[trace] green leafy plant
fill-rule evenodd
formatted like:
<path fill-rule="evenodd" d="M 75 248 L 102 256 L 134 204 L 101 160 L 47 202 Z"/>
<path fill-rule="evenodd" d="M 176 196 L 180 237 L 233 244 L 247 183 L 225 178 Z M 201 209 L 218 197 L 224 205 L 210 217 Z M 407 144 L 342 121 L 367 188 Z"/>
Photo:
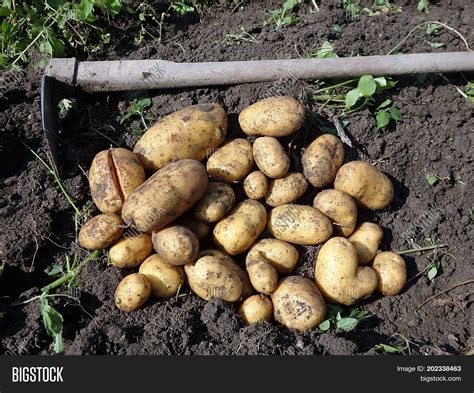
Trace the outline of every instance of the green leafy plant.
<path fill-rule="evenodd" d="M 58 104 L 59 113 L 62 115 L 66 114 L 71 108 L 72 108 L 73 104 L 71 100 L 65 98 L 65 99 L 60 100 Z"/>
<path fill-rule="evenodd" d="M 427 35 L 437 35 L 439 32 L 439 26 L 435 23 L 431 23 L 427 25 L 426 30 L 425 30 Z"/>
<path fill-rule="evenodd" d="M 55 309 L 49 305 L 48 298 L 43 297 L 40 299 L 41 313 L 42 311 L 43 324 L 49 336 L 53 337 L 54 341 L 54 350 L 57 354 L 63 352 L 63 342 L 62 338 L 63 326 L 63 316 Z"/>
<path fill-rule="evenodd" d="M 426 177 L 426 179 L 429 185 L 432 186 L 436 185 L 439 181 L 440 179 L 437 175 L 433 174 L 427 174 Z"/>
<path fill-rule="evenodd" d="M 446 44 L 441 42 L 429 42 L 430 47 L 436 49 L 442 48 L 446 46 Z"/>
<path fill-rule="evenodd" d="M 395 336 L 399 336 L 403 341 L 403 344 L 398 344 L 390 345 L 381 343 L 376 345 L 375 346 L 374 348 L 382 352 L 388 353 L 391 354 L 400 354 L 407 355 L 405 354 L 411 355 L 411 348 L 410 344 L 412 344 L 406 337 L 400 334 L 395 334 Z"/>
<path fill-rule="evenodd" d="M 193 0 L 181 0 L 177 1 L 173 1 L 169 7 L 174 10 L 177 14 L 182 15 L 186 15 L 192 13 L 196 11 L 200 11 L 201 7 L 207 7 L 211 4 L 212 0 L 199 0 L 201 1 Z"/>
<path fill-rule="evenodd" d="M 265 23 L 268 24 L 275 24 L 275 28 L 278 29 L 284 26 L 288 26 L 293 24 L 297 22 L 297 18 L 289 14 L 293 12 L 294 8 L 301 3 L 301 0 L 286 0 L 280 9 L 270 11 L 269 16 Z"/>
<path fill-rule="evenodd" d="M 353 19 L 357 18 L 360 14 L 361 12 L 360 7 L 351 0 L 342 0 L 342 6 L 346 13 L 350 15 L 352 19 Z"/>
<path fill-rule="evenodd" d="M 431 282 L 438 274 L 438 273 L 440 266 L 440 262 L 437 260 L 432 260 L 430 264 L 428 266 L 426 272 L 426 276 Z"/>
<path fill-rule="evenodd" d="M 334 58 L 338 57 L 336 53 L 334 52 L 334 48 L 332 44 L 328 41 L 325 41 L 318 50 L 310 55 L 310 57 L 315 58 L 321 59 L 326 58 Z"/>
<path fill-rule="evenodd" d="M 399 110 L 395 106 L 392 98 L 388 98 L 377 107 L 376 112 L 376 116 L 377 128 L 383 128 L 387 126 L 391 120 L 398 121 L 403 121 L 403 116 Z"/>
<path fill-rule="evenodd" d="M 325 332 L 333 328 L 341 330 L 345 332 L 349 332 L 355 329 L 359 323 L 361 321 L 370 317 L 370 315 L 368 311 L 361 310 L 357 309 L 351 309 L 347 315 L 343 315 L 344 311 L 342 307 L 336 305 L 328 304 L 328 313 L 327 317 L 318 327 L 318 332 Z"/>
<path fill-rule="evenodd" d="M 472 103 L 474 103 L 474 81 L 471 81 L 467 83 L 464 89 L 464 91 L 457 87 L 456 88 L 459 93 L 467 100 Z"/>
<path fill-rule="evenodd" d="M 423 12 L 425 12 L 427 15 L 429 12 L 429 0 L 419 0 L 417 6 L 418 11 Z"/>
<path fill-rule="evenodd" d="M 151 120 L 144 114 L 144 110 L 151 106 L 152 102 L 150 98 L 141 98 L 139 99 L 135 99 L 132 103 L 128 112 L 122 112 L 120 116 L 120 124 L 123 124 L 133 117 L 137 117 L 140 119 L 145 131 L 148 127 L 147 120 Z M 139 129 L 135 128 L 131 131 L 136 135 L 139 135 L 144 131 Z"/>

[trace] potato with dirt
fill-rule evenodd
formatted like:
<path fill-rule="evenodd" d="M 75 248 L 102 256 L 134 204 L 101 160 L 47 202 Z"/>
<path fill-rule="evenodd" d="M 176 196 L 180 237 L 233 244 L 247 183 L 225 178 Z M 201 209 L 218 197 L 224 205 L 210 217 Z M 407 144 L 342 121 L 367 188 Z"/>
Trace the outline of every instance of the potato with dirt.
<path fill-rule="evenodd" d="M 260 293 L 269 295 L 276 289 L 278 282 L 278 274 L 276 270 L 266 259 L 259 255 L 253 255 L 251 256 L 247 255 L 246 260 L 246 269 L 251 283 L 255 290 Z"/>
<path fill-rule="evenodd" d="M 153 246 L 150 235 L 143 233 L 138 233 L 128 234 L 126 232 L 124 237 L 123 237 L 117 242 L 113 244 L 109 251 L 109 258 L 112 264 L 123 269 L 131 269 L 140 265 L 153 251 Z"/>
<path fill-rule="evenodd" d="M 378 281 L 377 291 L 386 296 L 393 296 L 398 294 L 402 291 L 406 284 L 407 276 L 406 264 L 403 258 L 395 252 L 388 251 L 380 253 L 376 256 L 373 262 L 372 267 L 375 271 L 377 275 Z"/>
<path fill-rule="evenodd" d="M 203 160 L 211 149 L 217 148 L 225 139 L 227 128 L 227 114 L 219 104 L 211 103 L 190 106 L 166 116 L 146 131 L 136 144 L 134 150 L 146 169 L 155 171 L 176 160 L 186 159 Z"/>
<path fill-rule="evenodd" d="M 198 220 L 209 223 L 217 222 L 221 219 L 231 210 L 235 203 L 235 194 L 232 188 L 228 184 L 220 182 L 210 182 L 204 196 L 195 206 L 193 210 L 195 216 Z"/>
<path fill-rule="evenodd" d="M 276 96 L 263 99 L 245 108 L 239 115 L 239 123 L 242 129 L 247 135 L 258 136 L 282 137 L 294 134 L 303 125 L 305 118 L 305 111 L 303 105 L 299 102 L 291 97 L 283 96 Z"/>
<path fill-rule="evenodd" d="M 289 157 L 281 144 L 276 138 L 270 137 L 258 137 L 253 143 L 253 156 L 256 164 L 260 171 L 270 178 L 281 178 L 288 172 L 290 165 Z"/>
<path fill-rule="evenodd" d="M 371 263 L 374 259 L 383 237 L 383 231 L 381 227 L 374 223 L 368 222 L 363 222 L 357 226 L 355 230 L 349 238 L 349 239 L 356 249 L 359 265 L 366 265 Z"/>
<path fill-rule="evenodd" d="M 301 173 L 292 172 L 279 179 L 271 179 L 268 186 L 268 190 L 265 196 L 265 202 L 270 206 L 274 207 L 285 204 L 289 204 L 298 200 L 308 190 L 308 184 L 305 178 Z"/>
<path fill-rule="evenodd" d="M 157 254 L 152 254 L 140 265 L 139 272 L 148 278 L 151 286 L 151 293 L 158 298 L 168 298 L 176 295 L 181 287 L 184 285 L 184 271 L 182 266 L 174 265 L 168 263 Z"/>
<path fill-rule="evenodd" d="M 273 306 L 271 300 L 266 296 L 258 294 L 245 299 L 238 309 L 238 313 L 245 325 L 249 325 L 260 322 L 268 322 L 271 320 L 273 312 Z"/>
<path fill-rule="evenodd" d="M 274 316 L 275 320 L 288 328 L 297 330 L 301 332 L 307 331 L 315 328 L 323 321 L 326 315 L 326 305 L 320 292 L 314 283 L 307 278 L 299 276 L 290 276 L 281 280 L 271 297 L 274 309 Z"/>
<path fill-rule="evenodd" d="M 263 198 L 267 192 L 268 186 L 268 178 L 260 171 L 252 171 L 244 180 L 243 187 L 245 195 L 250 199 L 258 200 Z"/>
<path fill-rule="evenodd" d="M 299 256 L 298 250 L 293 245 L 281 240 L 268 238 L 260 240 L 254 244 L 247 254 L 247 258 L 260 257 L 264 258 L 267 262 L 271 264 L 278 274 L 288 274 L 292 272 L 298 262 Z"/>
<path fill-rule="evenodd" d="M 134 273 L 127 276 L 120 282 L 115 291 L 114 300 L 115 300 L 115 304 L 120 310 L 129 312 L 134 311 L 142 307 L 149 297 L 151 292 L 151 286 L 150 282 L 146 276 L 140 273 Z"/>
<path fill-rule="evenodd" d="M 351 161 L 342 166 L 338 171 L 334 183 L 334 188 L 345 192 L 353 197 L 362 208 L 375 211 L 387 207 L 392 201 L 394 197 L 394 188 L 392 183 L 386 175 L 369 163 L 362 161 Z"/>
<path fill-rule="evenodd" d="M 123 205 L 122 216 L 125 222 L 141 232 L 151 233 L 160 229 L 173 221 L 191 207 L 203 197 L 208 185 L 208 176 L 204 166 L 198 160 L 184 159 L 169 164 L 159 170 L 128 196 Z"/>
<path fill-rule="evenodd" d="M 209 238 L 212 231 L 212 228 L 210 224 L 199 220 L 194 217 L 194 215 L 187 214 L 182 216 L 177 220 L 175 221 L 176 225 L 184 226 L 185 227 L 192 231 L 199 241 L 202 242 Z"/>
<path fill-rule="evenodd" d="M 107 248 L 118 240 L 124 232 L 125 225 L 121 217 L 115 214 L 100 214 L 89 219 L 82 227 L 79 233 L 79 244 L 83 247 L 90 250 L 102 250 Z"/>
<path fill-rule="evenodd" d="M 184 265 L 192 262 L 197 258 L 199 251 L 199 241 L 192 231 L 183 226 L 173 225 L 152 233 L 152 239 L 153 245 L 155 250 L 160 257 L 168 263 L 174 265 Z"/>

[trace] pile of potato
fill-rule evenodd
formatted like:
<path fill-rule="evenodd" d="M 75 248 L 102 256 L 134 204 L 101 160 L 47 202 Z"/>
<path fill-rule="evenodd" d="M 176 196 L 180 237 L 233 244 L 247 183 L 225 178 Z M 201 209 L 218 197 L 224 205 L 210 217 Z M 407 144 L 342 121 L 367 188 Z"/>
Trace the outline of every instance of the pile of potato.
<path fill-rule="evenodd" d="M 164 299 L 176 295 L 186 281 L 193 292 L 203 299 L 219 298 L 227 302 L 241 302 L 238 311 L 246 325 L 273 318 L 287 327 L 303 331 L 316 327 L 325 319 L 327 302 L 349 305 L 372 294 L 376 290 L 385 295 L 395 295 L 402 290 L 406 282 L 405 261 L 395 252 L 377 252 L 384 233 L 379 226 L 368 222 L 357 223 L 358 208 L 376 210 L 386 208 L 394 197 L 394 188 L 388 177 L 366 162 L 354 161 L 344 164 L 344 148 L 338 138 L 330 134 L 318 136 L 301 154 L 303 173 L 291 171 L 289 155 L 278 139 L 296 133 L 304 123 L 304 107 L 291 97 L 266 98 L 244 109 L 239 116 L 240 127 L 254 141 L 238 138 L 226 141 L 227 113 L 217 104 L 194 105 L 166 116 L 143 135 L 132 152 L 122 148 L 112 148 L 96 155 L 90 168 L 89 179 L 92 198 L 101 213 L 83 224 L 79 238 L 81 246 L 88 249 L 109 249 L 110 262 L 120 268 L 139 271 L 128 275 L 119 283 L 115 293 L 115 304 L 123 311 L 137 310 L 152 295 Z M 315 280 L 291 274 L 300 257 L 296 245 L 316 245 L 323 244 L 315 260 Z M 312 206 L 294 203 L 311 187 L 323 188 L 315 197 Z M 232 258 L 245 253 L 245 268 L 241 268 Z M 260 238 L 266 228 L 267 237 Z"/>

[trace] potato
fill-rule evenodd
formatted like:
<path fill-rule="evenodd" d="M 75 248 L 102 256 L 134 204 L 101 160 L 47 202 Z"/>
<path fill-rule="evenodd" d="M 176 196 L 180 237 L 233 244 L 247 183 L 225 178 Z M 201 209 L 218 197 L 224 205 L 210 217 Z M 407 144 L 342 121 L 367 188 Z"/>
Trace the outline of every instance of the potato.
<path fill-rule="evenodd" d="M 151 291 L 154 296 L 161 298 L 166 298 L 174 296 L 178 293 L 179 289 L 184 285 L 184 272 L 182 266 L 172 265 L 163 260 L 158 254 L 152 254 L 140 265 L 139 272 L 147 277 L 151 285 Z"/>
<path fill-rule="evenodd" d="M 305 114 L 303 105 L 293 98 L 285 96 L 277 96 L 263 99 L 245 108 L 239 115 L 238 120 L 243 131 L 248 135 L 262 136 L 281 137 L 290 135 L 294 133 L 303 125 Z"/>
<path fill-rule="evenodd" d="M 195 160 L 185 159 L 168 164 L 153 175 L 127 197 L 123 205 L 122 216 L 125 222 L 142 232 L 150 233 L 159 229 L 170 223 L 192 206 L 204 195 L 208 184 L 208 176 L 203 165 Z"/>
<path fill-rule="evenodd" d="M 158 255 L 169 264 L 178 265 L 184 265 L 192 262 L 197 258 L 199 251 L 199 241 L 192 231 L 185 227 L 176 225 L 164 228 L 152 234 L 152 240 L 154 248 Z"/>
<path fill-rule="evenodd" d="M 155 171 L 176 160 L 187 159 L 203 160 L 207 156 L 209 151 L 220 145 L 225 139 L 227 128 L 227 115 L 224 109 L 218 104 L 200 104 L 188 107 L 168 115 L 147 130 L 135 145 L 134 151 L 138 156 L 145 168 Z"/>
<path fill-rule="evenodd" d="M 321 248 L 317 257 L 315 269 L 315 275 L 316 283 L 326 300 L 333 303 L 338 303 L 350 306 L 356 301 L 366 297 L 370 296 L 377 287 L 377 277 L 375 271 L 370 267 L 359 267 L 358 265 L 356 249 L 348 239 L 341 237 L 334 237 L 326 242 Z"/>
<path fill-rule="evenodd" d="M 270 180 L 268 190 L 265 196 L 265 200 L 267 204 L 273 207 L 294 202 L 296 201 L 307 191 L 308 185 L 307 181 L 301 173 L 290 173 L 279 179 L 274 179 Z"/>
<path fill-rule="evenodd" d="M 191 230 L 195 235 L 200 242 L 204 241 L 210 236 L 211 232 L 211 224 L 201 221 L 190 215 L 187 215 L 179 218 L 176 222 L 177 225 L 183 226 Z"/>
<path fill-rule="evenodd" d="M 272 137 L 258 137 L 253 144 L 253 157 L 258 168 L 267 176 L 271 178 L 281 178 L 288 172 L 290 165 L 290 161 L 288 156 L 283 147 L 277 139 Z"/>
<path fill-rule="evenodd" d="M 352 196 L 361 207 L 371 210 L 379 210 L 385 208 L 392 202 L 394 195 L 394 190 L 393 185 L 389 178 L 369 163 L 361 161 L 352 161 L 342 166 L 337 173 L 334 183 L 334 188 L 343 191 Z"/>
<path fill-rule="evenodd" d="M 115 291 L 115 304 L 121 311 L 133 311 L 139 309 L 149 298 L 151 291 L 151 283 L 145 275 L 138 273 L 134 273 L 127 276 L 120 282 Z"/>
<path fill-rule="evenodd" d="M 207 162 L 207 171 L 214 179 L 229 183 L 243 179 L 252 169 L 254 162 L 252 151 L 252 145 L 246 139 L 238 138 L 228 142 L 214 152 L 209 158 Z"/>
<path fill-rule="evenodd" d="M 271 264 L 278 274 L 289 274 L 294 268 L 298 262 L 299 254 L 296 248 L 292 245 L 281 240 L 275 239 L 262 239 L 253 245 L 249 251 L 247 257 L 247 259 L 257 256 L 264 258 L 267 262 Z"/>
<path fill-rule="evenodd" d="M 82 227 L 79 233 L 79 244 L 83 247 L 90 250 L 102 250 L 108 247 L 118 240 L 122 235 L 124 231 L 124 222 L 117 214 L 100 214 L 88 220 Z"/>
<path fill-rule="evenodd" d="M 90 168 L 88 177 L 92 198 L 98 209 L 103 213 L 117 213 L 121 211 L 124 200 L 130 193 L 145 181 L 145 171 L 138 158 L 133 152 L 123 148 L 113 148 L 99 152 L 94 158 Z"/>
<path fill-rule="evenodd" d="M 246 262 L 246 269 L 252 285 L 256 291 L 265 294 L 270 294 L 276 289 L 278 282 L 278 274 L 275 268 L 264 258 L 255 254 L 251 256 L 247 255 Z"/>
<path fill-rule="evenodd" d="M 244 200 L 233 209 L 227 217 L 217 223 L 213 231 L 213 235 L 214 241 L 217 246 L 231 255 L 237 255 L 247 250 L 264 230 L 267 218 L 265 207 L 260 203 L 254 200 Z"/>
<path fill-rule="evenodd" d="M 333 182 L 337 172 L 343 163 L 344 159 L 344 149 L 342 144 L 336 136 L 329 134 L 324 134 L 313 141 L 306 149 L 302 155 L 301 161 L 303 168 L 303 172 L 306 178 L 314 187 L 318 188 L 323 187 Z"/>
<path fill-rule="evenodd" d="M 399 294 L 405 286 L 407 278 L 406 264 L 402 257 L 396 253 L 391 251 L 387 252 L 383 252 L 377 255 L 374 260 L 372 266 L 377 275 L 378 281 L 377 291 L 386 296 L 391 296 Z"/>
<path fill-rule="evenodd" d="M 273 311 L 273 306 L 271 300 L 267 296 L 261 295 L 253 295 L 245 300 L 240 306 L 238 312 L 243 321 L 246 325 L 250 325 L 256 323 L 264 321 L 269 322 L 271 319 Z"/>
<path fill-rule="evenodd" d="M 303 331 L 311 330 L 320 324 L 324 319 L 326 315 L 326 305 L 322 296 L 318 289 L 312 281 L 307 278 L 299 276 L 290 276 L 281 280 L 271 297 L 273 303 L 275 320 L 288 328 Z"/>
<path fill-rule="evenodd" d="M 264 197 L 267 191 L 268 187 L 268 180 L 266 176 L 260 171 L 254 171 L 249 174 L 244 180 L 243 186 L 246 196 L 250 199 L 258 200 Z"/>
<path fill-rule="evenodd" d="M 208 255 L 200 258 L 193 264 L 185 265 L 184 269 L 188 278 L 188 282 L 191 288 L 197 295 L 205 300 L 209 300 L 212 298 L 218 298 L 228 302 L 235 302 L 240 298 L 242 291 L 242 284 L 241 280 L 235 271 L 224 259 L 217 256 Z"/>
<path fill-rule="evenodd" d="M 342 191 L 331 189 L 327 189 L 318 193 L 314 199 L 313 206 L 327 216 L 332 221 L 334 228 L 334 235 L 338 236 L 347 237 L 351 235 L 357 223 L 357 215 L 358 215 L 356 203 L 349 195 Z"/>
<path fill-rule="evenodd" d="M 120 268 L 132 269 L 140 265 L 153 251 L 153 246 L 151 238 L 148 234 L 142 233 L 128 235 L 125 232 L 125 236 L 122 238 L 111 247 L 109 251 L 109 256 L 111 263 Z"/>
<path fill-rule="evenodd" d="M 309 245 L 316 245 L 324 242 L 331 236 L 333 229 L 331 222 L 325 215 L 318 210 L 310 206 L 293 204 L 286 204 L 275 207 L 270 213 L 267 225 L 270 232 L 275 238 L 294 244 Z"/>
<path fill-rule="evenodd" d="M 376 224 L 368 222 L 364 222 L 359 224 L 349 239 L 356 249 L 359 265 L 366 265 L 371 263 L 374 259 L 383 237 L 383 230 Z"/>
<path fill-rule="evenodd" d="M 235 203 L 235 195 L 233 189 L 227 184 L 219 182 L 210 182 L 204 196 L 194 207 L 194 214 L 196 218 L 204 222 L 212 223 L 220 220 L 228 213 Z"/>

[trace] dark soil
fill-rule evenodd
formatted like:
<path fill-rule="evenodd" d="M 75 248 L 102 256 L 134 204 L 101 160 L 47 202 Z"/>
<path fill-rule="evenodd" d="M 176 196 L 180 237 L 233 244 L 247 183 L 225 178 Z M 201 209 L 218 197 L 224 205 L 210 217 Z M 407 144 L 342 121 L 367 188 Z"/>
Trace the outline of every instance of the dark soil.
<path fill-rule="evenodd" d="M 466 353 L 472 346 L 472 286 L 462 286 L 438 297 L 416 312 L 416 308 L 429 296 L 473 277 L 472 264 L 472 154 L 473 106 L 457 92 L 474 75 L 435 75 L 422 82 L 413 77 L 399 78 L 399 84 L 391 93 L 406 121 L 377 130 L 373 114 L 367 109 L 352 116 L 347 130 L 355 148 L 347 150 L 347 156 L 377 163 L 378 168 L 389 174 L 395 185 L 397 198 L 391 208 L 366 217 L 380 224 L 386 233 L 381 249 L 401 250 L 427 244 L 425 238 L 450 246 L 445 252 L 406 255 L 410 281 L 403 293 L 393 297 L 372 297 L 359 305 L 374 314 L 350 333 L 337 332 L 300 334 L 269 322 L 245 328 L 232 308 L 219 301 L 204 302 L 185 288 L 177 298 L 166 301 L 152 299 L 142 310 L 127 314 L 114 307 L 113 294 L 117 283 L 127 273 L 107 265 L 106 257 L 88 264 L 80 274 L 78 291 L 82 305 L 62 299 L 51 300 L 51 304 L 63 314 L 65 349 L 66 354 L 375 354 L 374 345 L 381 343 L 401 343 L 401 335 L 410 340 L 412 352 L 422 354 Z M 4 306 L 18 299 L 26 300 L 39 293 L 39 288 L 53 279 L 43 272 L 54 263 L 64 263 L 66 255 L 77 253 L 82 258 L 88 254 L 75 245 L 74 212 L 52 179 L 25 145 L 36 151 L 46 147 L 40 121 L 39 98 L 40 71 L 30 66 L 18 73 L 1 89 L 0 100 L 1 155 L 0 180 L 0 259 L 6 263 L 0 287 L 3 304 L 0 309 L 0 351 L 4 353 L 52 354 L 52 339 L 45 333 L 38 301 L 12 308 Z M 266 12 L 277 7 L 280 2 L 256 1 L 236 7 L 223 2 L 204 11 L 201 16 L 171 17 L 163 26 L 161 45 L 147 38 L 139 47 L 133 41 L 140 28 L 131 18 L 115 20 L 112 30 L 112 44 L 88 60 L 158 58 L 182 62 L 291 58 L 308 55 L 327 40 L 332 42 L 339 56 L 385 54 L 399 42 L 414 25 L 425 20 L 441 20 L 461 32 L 470 44 L 474 43 L 473 23 L 474 7 L 470 0 L 433 2 L 429 16 L 417 11 L 415 1 L 401 1 L 402 13 L 352 19 L 334 2 L 321 6 L 320 12 L 311 12 L 310 5 L 301 5 L 298 10 L 299 23 L 277 31 L 271 26 L 262 27 Z M 64 186 L 80 209 L 92 204 L 85 173 L 96 153 L 112 143 L 91 129 L 91 125 L 110 123 L 116 131 L 105 131 L 114 142 L 123 146 L 131 146 L 137 138 L 129 131 L 140 122 L 119 125 L 119 112 L 128 107 L 132 94 L 82 97 L 62 121 L 61 173 Z M 151 121 L 191 104 L 213 102 L 223 104 L 231 118 L 229 137 L 239 133 L 236 116 L 246 106 L 265 96 L 269 89 L 301 98 L 311 114 L 298 138 L 303 145 L 312 140 L 333 113 L 309 102 L 312 84 L 284 81 L 220 88 L 157 92 L 152 94 Z M 417 52 L 466 50 L 457 36 L 443 30 L 434 38 L 429 40 L 421 29 L 401 47 L 401 52 Z M 317 248 L 300 248 L 301 259 L 296 272 L 311 277 Z M 259 42 L 225 43 L 226 34 L 238 34 L 242 26 Z M 439 275 L 430 282 L 422 272 L 434 258 L 441 263 Z M 441 179 L 431 187 L 426 180 L 426 174 L 435 174 Z M 431 49 L 428 40 L 447 43 L 444 49 Z M 296 150 L 292 164 L 298 169 L 300 154 Z M 310 201 L 316 190 L 312 190 L 302 199 Z M 335 23 L 342 27 L 342 33 L 333 32 Z M 158 27 L 150 26 L 150 31 L 157 35 Z M 92 206 L 86 216 L 96 214 Z"/>

